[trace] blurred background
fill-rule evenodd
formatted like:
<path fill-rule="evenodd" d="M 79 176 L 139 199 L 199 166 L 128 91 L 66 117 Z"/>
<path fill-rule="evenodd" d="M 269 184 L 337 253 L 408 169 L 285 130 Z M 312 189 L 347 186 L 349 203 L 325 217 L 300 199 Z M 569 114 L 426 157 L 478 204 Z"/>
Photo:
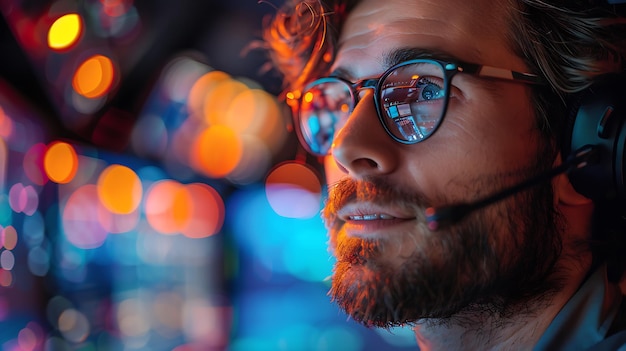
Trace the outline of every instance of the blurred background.
<path fill-rule="evenodd" d="M 264 18 L 274 13 L 282 0 L 176 0 L 86 0 L 82 1 L 0 0 L 0 351 L 69 350 L 389 350 L 416 349 L 410 329 L 370 330 L 352 322 L 326 296 L 333 261 L 326 249 L 326 234 L 319 216 L 326 192 L 321 166 L 298 146 L 286 107 L 280 99 L 281 79 L 271 68 L 258 42 Z"/>

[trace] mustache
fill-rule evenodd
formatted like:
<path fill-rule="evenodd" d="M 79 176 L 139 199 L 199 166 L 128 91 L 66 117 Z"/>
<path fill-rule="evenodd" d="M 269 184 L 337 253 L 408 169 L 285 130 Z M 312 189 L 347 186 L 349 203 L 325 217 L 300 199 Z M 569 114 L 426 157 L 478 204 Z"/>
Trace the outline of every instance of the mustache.
<path fill-rule="evenodd" d="M 362 180 L 357 180 L 349 178 L 343 178 L 329 187 L 329 194 L 322 212 L 322 216 L 328 228 L 337 221 L 337 212 L 349 203 L 360 202 L 368 202 L 382 206 L 389 205 L 410 209 L 421 220 L 425 220 L 424 212 L 432 202 L 427 196 L 420 192 L 403 187 L 401 188 L 381 178 L 370 178 Z"/>

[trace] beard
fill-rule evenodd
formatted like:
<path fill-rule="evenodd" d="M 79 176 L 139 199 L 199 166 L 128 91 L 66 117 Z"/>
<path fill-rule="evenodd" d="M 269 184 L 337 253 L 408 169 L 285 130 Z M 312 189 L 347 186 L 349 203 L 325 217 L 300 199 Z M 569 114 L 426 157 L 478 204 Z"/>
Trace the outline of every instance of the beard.
<path fill-rule="evenodd" d="M 515 314 L 522 310 L 529 312 L 528 303 L 548 296 L 560 287 L 555 263 L 561 252 L 561 234 L 560 216 L 555 209 L 551 184 L 547 182 L 469 215 L 463 221 L 434 232 L 429 231 L 423 214 L 431 200 L 419 193 L 408 193 L 406 189 L 398 189 L 379 179 L 360 181 L 344 179 L 332 187 L 323 214 L 330 236 L 330 247 L 337 260 L 333 271 L 332 284 L 329 294 L 339 307 L 355 320 L 365 325 L 385 328 L 415 323 L 423 319 L 437 319 L 444 324 L 456 316 L 458 321 L 474 322 L 463 317 L 478 313 L 500 318 Z M 368 201 L 384 206 L 389 204 L 415 214 L 415 226 L 404 232 L 395 232 L 366 239 L 347 236 L 343 229 L 343 221 L 336 216 L 336 211 L 348 202 Z M 444 200 L 438 203 L 452 203 Z"/>

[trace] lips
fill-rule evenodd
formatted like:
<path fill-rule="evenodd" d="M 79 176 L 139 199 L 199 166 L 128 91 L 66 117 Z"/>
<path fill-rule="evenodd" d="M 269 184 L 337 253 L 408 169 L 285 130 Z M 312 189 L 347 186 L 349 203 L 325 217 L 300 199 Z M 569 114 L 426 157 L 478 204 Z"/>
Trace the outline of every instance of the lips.
<path fill-rule="evenodd" d="M 367 202 L 362 202 L 360 203 L 351 203 L 344 206 L 337 212 L 338 217 L 344 221 L 366 221 L 408 219 L 414 219 L 416 216 L 405 210 L 388 206 L 383 206 Z"/>
<path fill-rule="evenodd" d="M 339 222 L 348 236 L 367 238 L 372 238 L 391 235 L 402 228 L 399 228 L 415 220 L 416 216 L 405 209 L 397 208 L 390 206 L 384 206 L 371 203 L 349 203 L 340 209 L 337 213 L 337 218 L 342 222 Z"/>

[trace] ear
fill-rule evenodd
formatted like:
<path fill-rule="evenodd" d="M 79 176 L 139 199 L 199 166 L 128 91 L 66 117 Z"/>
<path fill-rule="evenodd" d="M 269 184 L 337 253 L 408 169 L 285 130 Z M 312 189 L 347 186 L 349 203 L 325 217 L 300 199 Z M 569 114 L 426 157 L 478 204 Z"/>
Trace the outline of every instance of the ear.
<path fill-rule="evenodd" d="M 567 174 L 561 174 L 554 178 L 553 184 L 555 200 L 555 204 L 563 204 L 571 206 L 582 205 L 587 205 L 593 202 L 592 200 L 578 193 L 574 188 L 569 180 Z M 560 153 L 555 161 L 555 165 L 561 164 L 562 160 Z"/>

